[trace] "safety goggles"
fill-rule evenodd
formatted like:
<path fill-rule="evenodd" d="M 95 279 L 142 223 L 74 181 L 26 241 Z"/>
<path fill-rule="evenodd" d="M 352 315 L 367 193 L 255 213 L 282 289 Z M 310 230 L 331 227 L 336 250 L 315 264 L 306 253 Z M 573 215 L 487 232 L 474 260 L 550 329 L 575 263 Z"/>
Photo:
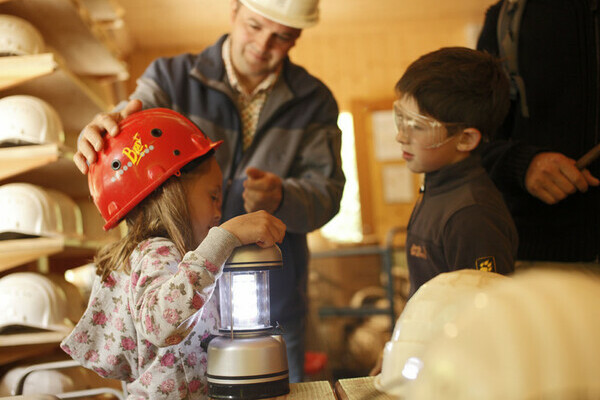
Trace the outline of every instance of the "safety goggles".
<path fill-rule="evenodd" d="M 401 105 L 399 99 L 393 104 L 394 112 L 394 117 L 397 130 L 402 137 L 402 141 L 415 143 L 422 147 L 427 149 L 439 147 L 451 140 L 454 135 L 450 135 L 447 128 L 453 126 L 457 127 L 463 125 L 462 123 L 442 123 L 432 118 L 408 110 Z"/>

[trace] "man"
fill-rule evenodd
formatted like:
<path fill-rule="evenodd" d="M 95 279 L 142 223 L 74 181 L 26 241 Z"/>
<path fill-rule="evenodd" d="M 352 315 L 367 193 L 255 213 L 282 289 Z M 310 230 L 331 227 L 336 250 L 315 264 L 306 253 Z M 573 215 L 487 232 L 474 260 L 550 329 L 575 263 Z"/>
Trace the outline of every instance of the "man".
<path fill-rule="evenodd" d="M 82 172 L 87 173 L 87 164 L 95 161 L 97 152 L 102 146 L 101 135 L 106 131 L 113 136 L 118 133 L 118 122 L 126 116 L 143 108 L 162 107 L 171 108 L 185 115 L 214 141 L 225 140 L 216 155 L 223 172 L 223 220 L 251 211 L 265 210 L 280 218 L 288 228 L 282 247 L 284 269 L 271 272 L 271 319 L 282 324 L 287 347 L 291 382 L 301 382 L 303 374 L 308 254 L 306 234 L 322 226 L 338 212 L 345 181 L 340 160 L 341 134 L 337 126 L 338 108 L 333 95 L 323 83 L 289 60 L 288 55 L 304 28 L 314 25 L 318 20 L 318 0 L 231 0 L 231 33 L 222 37 L 212 46 L 197 55 L 188 54 L 155 60 L 139 80 L 130 102 L 117 108 L 118 112 L 98 115 L 83 129 L 74 160 Z"/>
<path fill-rule="evenodd" d="M 599 142 L 600 92 L 598 56 L 599 52 L 598 31 L 599 24 L 595 1 L 585 0 L 564 1 L 560 0 L 544 1 L 528 0 L 524 7 L 517 36 L 511 39 L 518 43 L 518 73 L 515 79 L 518 96 L 514 100 L 510 112 L 498 137 L 484 149 L 483 158 L 486 168 L 505 198 L 518 229 L 519 243 L 518 259 L 524 261 L 516 265 L 529 266 L 559 262 L 561 267 L 589 267 L 598 270 L 600 254 L 600 186 L 600 162 L 596 161 L 581 170 L 575 165 L 576 161 Z M 498 45 L 499 16 L 519 15 L 515 8 L 523 1 L 503 0 L 489 8 L 477 47 L 496 55 L 507 47 Z M 509 7 L 506 14 L 501 14 L 502 6 Z"/>

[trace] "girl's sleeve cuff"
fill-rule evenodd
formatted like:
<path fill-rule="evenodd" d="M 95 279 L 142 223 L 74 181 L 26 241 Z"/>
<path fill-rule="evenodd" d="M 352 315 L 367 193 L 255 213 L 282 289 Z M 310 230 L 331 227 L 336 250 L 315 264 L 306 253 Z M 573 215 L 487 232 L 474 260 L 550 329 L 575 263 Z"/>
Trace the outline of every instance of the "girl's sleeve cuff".
<path fill-rule="evenodd" d="M 219 266 L 223 265 L 235 248 L 241 246 L 242 244 L 237 237 L 221 227 L 214 227 L 209 230 L 208 234 L 195 251 L 203 255 L 211 255 L 209 258 L 214 264 Z"/>

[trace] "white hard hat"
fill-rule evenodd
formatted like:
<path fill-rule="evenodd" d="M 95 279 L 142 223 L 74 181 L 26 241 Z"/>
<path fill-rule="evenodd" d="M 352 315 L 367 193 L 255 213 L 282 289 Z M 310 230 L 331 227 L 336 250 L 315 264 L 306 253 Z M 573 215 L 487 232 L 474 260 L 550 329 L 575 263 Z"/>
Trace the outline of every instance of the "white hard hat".
<path fill-rule="evenodd" d="M 561 399 L 591 400 L 600 398 L 600 276 L 569 270 L 543 270 L 539 269 L 516 274 L 509 282 L 502 282 L 487 293 L 476 297 L 462 310 L 460 318 L 434 340 L 423 357 L 423 366 L 416 380 L 409 385 L 406 399 L 424 400 L 441 398 L 490 400 Z"/>
<path fill-rule="evenodd" d="M 91 294 L 94 282 L 97 276 L 96 273 L 96 264 L 92 263 L 90 263 L 74 268 L 65 271 L 64 276 L 65 280 L 70 283 L 78 289 L 81 295 L 86 303 L 88 301 Z"/>
<path fill-rule="evenodd" d="M 65 136 L 62 123 L 57 112 L 50 104 L 43 100 L 34 96 L 24 95 L 13 95 L 0 99 L 0 144 L 40 144 L 51 143 L 64 144 Z"/>
<path fill-rule="evenodd" d="M 83 295 L 77 286 L 72 283 L 67 281 L 64 276 L 56 274 L 47 274 L 46 276 L 61 289 L 68 299 L 67 308 L 67 317 L 74 325 L 78 322 L 84 313 L 87 306 L 87 299 Z"/>
<path fill-rule="evenodd" d="M 38 30 L 28 21 L 19 17 L 11 15 L 0 14 L 0 55 L 9 56 L 17 56 L 37 54 L 44 51 L 44 41 L 42 36 Z"/>
<path fill-rule="evenodd" d="M 16 272 L 0 278 L 0 317 L 0 330 L 12 327 L 26 327 L 57 331 L 68 331 L 74 326 L 68 319 L 67 299 L 65 293 L 47 277 L 41 274 L 29 272 Z"/>
<path fill-rule="evenodd" d="M 463 269 L 438 275 L 420 287 L 410 299 L 396 322 L 391 340 L 384 347 L 382 368 L 381 372 L 375 379 L 374 383 L 376 388 L 391 395 L 404 396 L 406 385 L 418 370 L 424 352 L 434 337 L 440 332 L 447 329 L 447 325 L 457 317 L 462 303 L 469 301 L 485 291 L 499 281 L 510 279 L 497 273 L 471 269 Z"/>
<path fill-rule="evenodd" d="M 75 390 L 76 386 L 74 381 L 66 372 L 55 370 L 45 370 L 41 371 L 34 371 L 27 375 L 23 384 L 22 395 L 41 394 L 59 394 Z M 27 366 L 19 366 L 10 369 L 0 380 L 0 396 L 8 396 L 12 394 L 11 391 Z"/>
<path fill-rule="evenodd" d="M 81 238 L 83 229 L 81 213 L 76 203 L 66 195 L 55 190 L 49 189 L 26 183 L 11 183 L 0 186 L 0 238 L 10 239 L 25 236 L 56 236 L 60 235 L 72 238 Z"/>
<path fill-rule="evenodd" d="M 273 21 L 289 27 L 301 29 L 313 26 L 319 21 L 319 11 L 318 6 L 319 0 L 240 0 L 243 4 L 251 10 Z"/>

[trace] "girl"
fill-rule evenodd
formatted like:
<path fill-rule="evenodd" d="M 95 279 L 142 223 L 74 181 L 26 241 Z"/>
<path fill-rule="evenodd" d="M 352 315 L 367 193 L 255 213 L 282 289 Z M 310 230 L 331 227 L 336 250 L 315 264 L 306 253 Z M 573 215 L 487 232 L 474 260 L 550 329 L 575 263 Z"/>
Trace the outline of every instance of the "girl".
<path fill-rule="evenodd" d="M 61 348 L 79 363 L 105 377 L 127 381 L 128 399 L 205 399 L 207 390 L 205 375 L 207 358 L 200 345 L 202 339 L 218 330 L 217 296 L 213 294 L 224 263 L 236 246 L 254 243 L 266 248 L 282 241 L 286 227 L 280 220 L 263 211 L 239 216 L 218 226 L 221 216 L 222 175 L 213 153 L 222 142 L 212 143 L 189 121 L 175 112 L 165 109 L 150 109 L 133 114 L 120 123 L 121 134 L 116 137 L 106 136 L 104 149 L 99 153 L 97 162 L 90 166 L 89 187 L 95 203 L 106 221 L 105 230 L 114 227 L 125 217 L 128 232 L 121 240 L 102 248 L 95 260 L 99 277 L 94 284 L 87 310 L 73 331 L 61 344 Z"/>

